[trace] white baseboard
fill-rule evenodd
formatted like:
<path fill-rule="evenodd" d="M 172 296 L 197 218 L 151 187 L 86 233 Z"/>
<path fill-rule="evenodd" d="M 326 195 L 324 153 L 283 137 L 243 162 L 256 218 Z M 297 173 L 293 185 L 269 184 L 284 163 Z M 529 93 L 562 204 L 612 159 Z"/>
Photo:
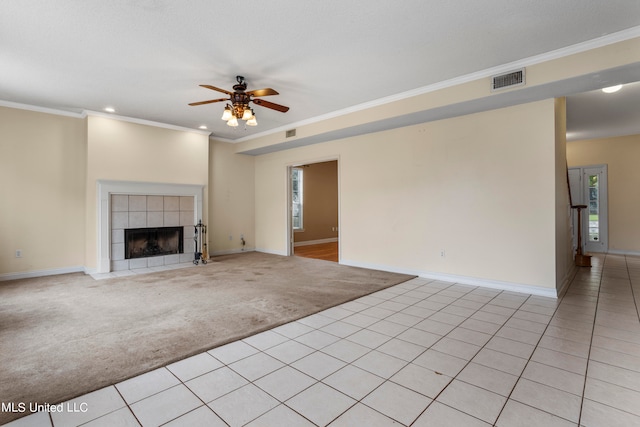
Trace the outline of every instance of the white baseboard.
<path fill-rule="evenodd" d="M 578 268 L 574 262 L 571 267 L 565 276 L 560 286 L 557 291 L 557 295 L 558 297 L 563 296 L 568 287 L 575 276 Z"/>
<path fill-rule="evenodd" d="M 419 276 L 419 277 L 461 284 L 509 291 L 553 298 L 557 298 L 558 294 L 556 288 L 545 288 L 536 286 L 478 278 L 441 273 L 399 268 L 390 266 L 373 264 L 347 260 L 341 260 L 340 264 L 392 272 Z"/>
<path fill-rule="evenodd" d="M 21 279 L 40 277 L 64 274 L 81 272 L 86 273 L 86 268 L 82 266 L 77 266 L 75 267 L 70 267 L 50 269 L 38 270 L 23 272 L 10 273 L 6 273 L 0 274 L 0 281 L 16 280 Z"/>
<path fill-rule="evenodd" d="M 314 240 L 297 242 L 294 243 L 294 247 L 303 246 L 313 245 L 318 244 L 327 243 L 338 242 L 338 238 L 336 237 L 334 238 L 330 238 Z"/>
<path fill-rule="evenodd" d="M 535 286 L 516 283 L 463 276 L 452 275 L 439 273 L 425 273 L 420 275 L 420 277 L 429 278 L 468 285 L 497 289 L 520 293 L 553 298 L 557 298 L 557 290 L 554 288 L 546 288 Z"/>
<path fill-rule="evenodd" d="M 252 252 L 256 250 L 253 248 L 245 248 L 243 249 L 237 249 L 218 251 L 213 251 L 215 252 L 208 254 L 211 256 L 217 256 L 235 254 L 239 253 Z"/>
<path fill-rule="evenodd" d="M 339 263 L 342 265 L 378 270 L 410 275 L 421 276 L 422 271 L 415 270 L 386 265 L 367 263 L 357 261 L 340 259 Z"/>
<path fill-rule="evenodd" d="M 276 255 L 287 256 L 288 256 L 288 253 L 285 251 L 276 251 L 267 249 L 259 248 L 255 248 L 255 251 L 258 252 Z"/>
<path fill-rule="evenodd" d="M 636 251 L 622 250 L 611 250 L 611 249 L 606 253 L 611 254 L 619 255 L 636 256 L 640 256 L 640 252 Z"/>

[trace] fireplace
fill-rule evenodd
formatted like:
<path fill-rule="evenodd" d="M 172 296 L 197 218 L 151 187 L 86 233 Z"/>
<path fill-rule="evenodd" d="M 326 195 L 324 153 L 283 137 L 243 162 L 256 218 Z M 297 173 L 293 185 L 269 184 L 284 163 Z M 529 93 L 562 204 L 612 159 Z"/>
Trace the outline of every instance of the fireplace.
<path fill-rule="evenodd" d="M 155 227 L 153 228 L 136 228 L 124 230 L 124 254 L 126 259 L 142 258 L 183 253 L 184 231 L 184 227 Z"/>
<path fill-rule="evenodd" d="M 150 268 L 161 268 L 186 263 L 192 263 L 194 248 L 194 226 L 203 216 L 202 204 L 204 193 L 204 185 L 97 180 L 98 202 L 97 273 L 103 273 Z M 164 227 L 183 227 L 182 253 L 134 258 L 125 258 L 125 229 L 161 228 Z"/>

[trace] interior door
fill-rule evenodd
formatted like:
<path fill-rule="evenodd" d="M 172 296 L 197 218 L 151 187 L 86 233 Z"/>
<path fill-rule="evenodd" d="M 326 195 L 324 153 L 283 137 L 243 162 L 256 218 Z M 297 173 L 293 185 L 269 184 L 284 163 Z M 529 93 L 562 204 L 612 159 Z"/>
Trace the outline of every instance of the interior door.
<path fill-rule="evenodd" d="M 583 168 L 584 203 L 588 206 L 584 215 L 584 232 L 585 252 L 606 252 L 608 248 L 608 232 L 607 185 L 607 172 L 606 165 L 590 167 Z"/>
<path fill-rule="evenodd" d="M 607 192 L 607 165 L 603 165 L 569 168 L 569 177 L 572 205 L 585 205 L 588 207 L 582 210 L 582 223 L 581 232 L 584 253 L 593 252 L 606 252 L 608 248 L 608 215 Z M 577 248 L 577 238 L 578 226 L 576 209 L 572 209 L 572 221 L 574 233 L 573 240 L 573 248 Z"/>

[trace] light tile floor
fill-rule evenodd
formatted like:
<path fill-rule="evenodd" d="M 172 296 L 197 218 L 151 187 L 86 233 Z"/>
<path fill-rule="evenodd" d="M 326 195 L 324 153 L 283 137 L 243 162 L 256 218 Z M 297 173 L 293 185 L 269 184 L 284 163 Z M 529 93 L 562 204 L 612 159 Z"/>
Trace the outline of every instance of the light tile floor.
<path fill-rule="evenodd" d="M 67 402 L 71 407 L 88 408 L 88 412 L 38 413 L 9 424 L 13 426 L 252 426 L 489 426 L 640 426 L 640 326 L 637 303 L 640 293 L 640 258 L 611 255 L 594 257 L 592 268 L 581 268 L 563 296 L 559 300 L 418 278 L 257 335 L 212 350 Z"/>

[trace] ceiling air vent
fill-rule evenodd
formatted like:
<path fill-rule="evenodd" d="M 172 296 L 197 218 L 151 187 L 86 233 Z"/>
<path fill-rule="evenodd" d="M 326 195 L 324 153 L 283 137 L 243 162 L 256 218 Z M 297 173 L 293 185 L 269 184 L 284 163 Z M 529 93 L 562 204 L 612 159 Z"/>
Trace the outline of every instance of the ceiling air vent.
<path fill-rule="evenodd" d="M 296 136 L 296 129 L 286 130 L 286 138 L 288 138 Z"/>
<path fill-rule="evenodd" d="M 491 90 L 494 91 L 519 86 L 523 86 L 525 83 L 525 70 L 523 67 L 522 69 L 499 75 L 492 77 L 492 86 Z"/>

